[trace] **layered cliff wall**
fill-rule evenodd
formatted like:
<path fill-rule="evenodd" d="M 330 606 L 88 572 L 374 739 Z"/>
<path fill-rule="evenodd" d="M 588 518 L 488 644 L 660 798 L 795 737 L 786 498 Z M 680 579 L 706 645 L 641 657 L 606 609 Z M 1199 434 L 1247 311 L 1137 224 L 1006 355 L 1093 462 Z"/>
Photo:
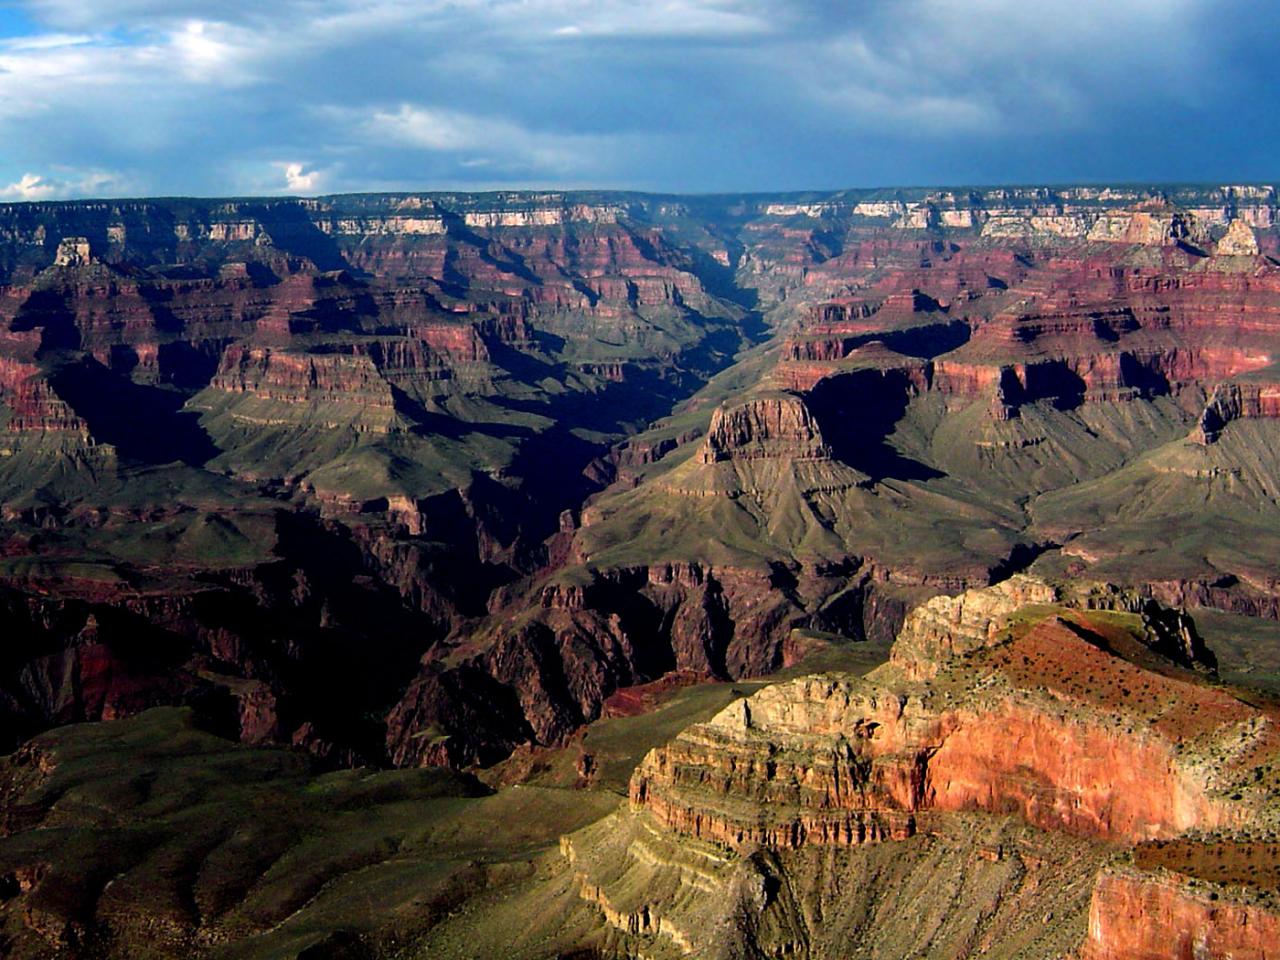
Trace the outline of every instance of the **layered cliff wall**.
<path fill-rule="evenodd" d="M 1155 877 L 1118 870 L 1101 875 L 1095 887 L 1090 908 L 1088 936 L 1081 952 L 1083 960 L 1165 960 L 1182 957 L 1230 957 L 1242 960 L 1270 960 L 1280 954 L 1280 911 L 1271 906 L 1223 901 L 1216 891 L 1189 889 L 1185 883 L 1168 877 Z"/>
<path fill-rule="evenodd" d="M 819 911 L 830 925 L 850 921 L 812 878 L 837 863 L 866 886 L 844 892 L 848 910 L 868 910 L 880 877 L 853 864 L 887 858 L 907 864 L 962 830 L 970 863 L 1015 864 L 1024 883 L 1069 850 L 1077 865 L 1046 879 L 1042 941 L 1020 943 L 1018 955 L 1171 958 L 1195 955 L 1269 958 L 1277 910 L 1272 898 L 1277 858 L 1267 837 L 1276 824 L 1275 762 L 1280 750 L 1273 709 L 1255 707 L 1160 653 L 1184 648 L 1184 624 L 1138 597 L 1086 584 L 1063 589 L 1026 579 L 928 605 L 907 618 L 892 662 L 867 677 L 813 676 L 768 686 L 648 754 L 632 776 L 629 811 L 612 831 L 653 836 L 646 844 L 707 851 L 709 865 L 673 899 L 660 884 L 643 893 L 634 877 L 658 869 L 633 850 L 600 860 L 600 837 L 575 836 L 570 854 L 598 903 L 622 896 L 644 923 L 621 924 L 632 937 L 705 911 L 716 901 L 761 919 L 763 934 L 753 945 L 789 939 L 787 950 L 815 957 L 845 955 L 812 922 Z M 996 921 L 1002 899 L 971 924 L 971 938 L 950 947 L 959 957 L 1009 951 L 1016 935 Z M 734 898 L 726 878 L 754 866 L 800 899 L 751 908 Z M 991 843 L 980 838 L 1010 818 L 1029 826 L 1037 855 L 1019 842 Z M 698 953 L 695 940 L 666 940 L 674 955 Z M 912 934 L 904 929 L 890 955 L 903 955 Z M 876 922 L 899 925 L 903 917 L 879 911 Z M 1018 900 L 1026 910 L 1038 897 L 1025 888 Z M 975 901 L 967 896 L 949 909 L 964 911 Z M 853 926 L 873 923 L 864 912 Z"/>

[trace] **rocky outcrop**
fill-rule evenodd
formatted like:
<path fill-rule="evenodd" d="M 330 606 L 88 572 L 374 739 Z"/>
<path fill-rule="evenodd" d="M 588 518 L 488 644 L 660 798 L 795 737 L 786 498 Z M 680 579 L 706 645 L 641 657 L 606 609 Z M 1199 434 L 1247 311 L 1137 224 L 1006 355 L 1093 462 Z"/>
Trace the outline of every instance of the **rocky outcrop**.
<path fill-rule="evenodd" d="M 1260 796 L 1235 806 L 1223 794 L 1248 778 L 1233 742 L 1243 729 L 1260 750 L 1280 749 L 1280 740 L 1263 713 L 1195 680 L 1164 677 L 1120 659 L 1126 640 L 1153 649 L 1149 634 L 1164 616 L 1114 613 L 1104 620 L 1087 610 L 1055 615 L 1057 592 L 1025 578 L 1014 584 L 931 601 L 908 617 L 888 667 L 866 680 L 817 676 L 769 687 L 649 754 L 632 778 L 631 801 L 674 830 L 729 845 L 853 844 L 912 835 L 924 821 L 948 811 L 1014 812 L 1041 828 L 1114 839 L 1139 840 L 1268 819 Z M 1211 757 L 1234 757 L 1208 782 L 1202 772 Z M 1149 734 L 1135 734 L 1134 725 L 1156 721 Z M 1181 702 L 1182 725 L 1166 705 Z M 901 677 L 929 677 L 924 687 Z M 1108 689 L 1097 686 L 1110 673 Z"/>
<path fill-rule="evenodd" d="M 566 204 L 560 207 L 548 204 L 522 209 L 505 209 L 467 212 L 463 214 L 464 221 L 468 226 L 485 228 L 558 226 L 567 223 L 615 223 L 628 212 L 624 205 Z M 554 203 L 557 198 L 549 196 L 548 200 Z"/>
<path fill-rule="evenodd" d="M 1106 611 L 1137 615 L 1133 625 L 1135 639 L 1160 656 L 1186 667 L 1212 670 L 1216 661 L 1186 611 L 1169 608 L 1138 591 L 1103 583 L 1073 582 L 1059 587 L 1025 574 L 1017 574 L 988 588 L 969 590 L 954 596 L 940 595 L 915 608 L 906 618 L 891 650 L 890 662 L 913 680 L 932 679 L 956 660 L 1010 640 L 1018 618 L 1036 617 L 1047 606 L 1060 605 L 1086 611 Z"/>
<path fill-rule="evenodd" d="M 360 425 L 385 432 L 393 427 L 394 403 L 390 385 L 380 374 L 372 359 L 367 356 L 345 356 L 341 354 L 298 354 L 269 348 L 235 345 L 227 349 L 210 384 L 211 389 L 286 405 L 307 405 L 326 426 L 343 425 L 346 421 L 337 417 L 340 412 L 357 408 L 362 415 Z M 365 416 L 376 415 L 376 425 L 370 425 Z M 240 416 L 253 419 L 255 414 L 246 412 Z"/>
<path fill-rule="evenodd" d="M 34 433 L 64 433 L 88 439 L 88 424 L 58 395 L 36 364 L 0 357 L 0 399 L 9 409 L 9 420 L 5 431 L 15 434 Z"/>
<path fill-rule="evenodd" d="M 448 757 L 451 763 L 493 762 L 516 743 L 558 744 L 584 723 L 598 717 L 606 699 L 620 687 L 652 681 L 672 671 L 715 680 L 758 675 L 788 663 L 792 628 L 809 618 L 793 597 L 777 590 L 771 571 L 712 567 L 694 563 L 595 572 L 586 584 L 549 583 L 539 586 L 534 613 L 520 615 L 516 622 L 499 615 L 484 633 L 473 633 L 460 644 L 427 656 L 420 676 L 388 717 L 388 752 L 399 765 L 417 765 Z M 467 721 L 470 688 L 487 691 L 484 696 L 504 708 L 492 710 L 485 724 Z M 522 610 L 530 601 L 519 595 L 498 598 L 502 609 Z M 425 750 L 424 730 L 431 730 L 439 749 Z M 503 730 L 490 743 L 496 725 Z"/>
<path fill-rule="evenodd" d="M 66 237 L 60 241 L 55 255 L 54 266 L 68 268 L 87 266 L 92 262 L 90 243 L 86 237 Z"/>
<path fill-rule="evenodd" d="M 398 236 L 419 237 L 445 234 L 447 229 L 443 216 L 392 215 L 365 217 L 336 217 L 317 220 L 317 227 L 323 232 L 330 235 L 359 237 L 380 236 Z"/>
<path fill-rule="evenodd" d="M 953 659 L 966 656 L 993 645 L 1006 637 L 1010 619 L 1017 611 L 1034 604 L 1055 604 L 1060 598 L 1060 591 L 1049 584 L 1024 575 L 1017 575 L 986 590 L 967 591 L 956 596 L 940 595 L 913 610 L 907 617 L 891 651 L 891 661 L 914 679 L 932 678 Z"/>
<path fill-rule="evenodd" d="M 700 456 L 702 463 L 715 463 L 723 460 L 788 459 L 820 460 L 830 458 L 830 450 L 824 443 L 817 423 L 801 396 L 791 394 L 780 394 L 773 396 L 761 397 L 719 408 L 713 415 Z"/>
<path fill-rule="evenodd" d="M 630 799 L 673 830 L 735 847 L 753 844 L 788 847 L 816 844 L 846 845 L 909 837 L 947 811 L 975 810 L 1019 814 L 1038 827 L 1121 840 L 1169 836 L 1191 828 L 1212 828 L 1226 819 L 1220 805 L 1205 797 L 1193 770 L 1169 773 L 1175 755 L 1171 743 L 1137 744 L 1109 725 L 1077 720 L 1052 710 L 1010 705 L 947 710 L 929 702 L 900 702 L 891 689 L 862 692 L 811 680 L 778 689 L 774 697 L 751 700 L 649 755 L 633 777 Z M 823 733 L 823 724 L 788 726 L 788 719 L 829 710 L 837 717 Z"/>
<path fill-rule="evenodd" d="M 1073 919 L 1046 943 L 1015 948 L 1019 956 L 1179 958 L 1194 955 L 1269 958 L 1277 915 L 1269 890 L 1276 867 L 1274 844 L 1250 842 L 1275 828 L 1274 777 L 1267 772 L 1280 751 L 1273 715 L 1201 680 L 1134 653 L 1158 648 L 1149 635 L 1178 618 L 1137 596 L 1100 585 L 1076 585 L 1065 592 L 1076 607 L 1062 606 L 1059 593 L 1025 578 L 1005 591 L 986 589 L 946 603 L 933 602 L 907 619 L 901 642 L 917 657 L 934 650 L 942 659 L 925 684 L 903 678 L 904 655 L 864 679 L 833 675 L 801 678 L 767 687 L 649 753 L 632 776 L 629 825 L 620 821 L 614 831 L 645 830 L 660 843 L 719 852 L 722 864 L 707 875 L 717 878 L 768 851 L 784 890 L 807 890 L 817 863 L 906 862 L 958 830 L 970 837 L 968 863 L 1015 861 L 1021 877 L 1046 867 L 1045 852 L 1030 856 L 1018 844 L 977 844 L 980 835 L 1013 813 L 1059 858 L 1067 849 L 1084 858 L 1083 874 L 1070 883 L 1049 883 L 1056 901 L 1043 912 L 1044 933 L 1058 923 L 1074 890 Z M 584 836 L 574 851 L 586 883 L 605 897 L 640 889 L 624 878 L 646 867 L 631 853 L 604 863 L 589 855 L 597 841 Z M 659 884 L 630 902 L 639 915 L 705 910 L 720 893 L 703 886 L 677 901 Z M 998 953 L 1008 947 L 988 914 L 973 922 L 982 936 L 955 948 L 958 956 Z M 1124 845 L 1137 842 L 1136 865 L 1095 872 Z M 841 955 L 809 927 L 812 956 Z M 814 887 L 794 916 L 806 916 L 824 896 Z M 899 915 L 880 911 L 881 922 L 897 924 Z M 1223 832 L 1245 839 L 1216 842 Z M 946 642 L 947 622 L 957 636 Z"/>
<path fill-rule="evenodd" d="M 1280 911 L 1276 907 L 1224 899 L 1217 890 L 1195 889 L 1171 877 L 1147 875 L 1130 871 L 1110 871 L 1101 876 L 1094 888 L 1089 916 L 1088 936 L 1081 952 L 1082 960 L 1178 960 L 1188 957 L 1230 957 L 1239 960 L 1273 960 L 1280 955 Z"/>
<path fill-rule="evenodd" d="M 1260 382 L 1228 383 L 1218 385 L 1210 396 L 1200 416 L 1192 436 L 1201 445 L 1210 445 L 1217 441 L 1228 424 L 1238 419 L 1280 418 L 1280 384 Z"/>
<path fill-rule="evenodd" d="M 1232 219 L 1224 236 L 1217 242 L 1216 253 L 1220 256 L 1239 256 L 1254 257 L 1259 254 L 1259 247 L 1253 229 L 1244 221 L 1237 219 Z"/>
<path fill-rule="evenodd" d="M 889 691 L 815 679 L 775 688 L 728 708 L 704 726 L 687 731 L 669 745 L 650 753 L 631 779 L 630 797 L 633 808 L 647 810 L 668 827 L 699 839 L 739 847 L 761 844 L 793 848 L 809 843 L 853 844 L 911 836 L 915 831 L 922 771 L 903 734 L 914 721 L 909 705 Z M 825 741 L 820 749 L 808 749 L 810 736 Z"/>
<path fill-rule="evenodd" d="M 1207 239 L 1207 229 L 1193 215 L 1174 210 L 1164 211 L 1157 209 L 1128 211 L 1115 214 L 1103 214 L 1092 224 L 1086 238 L 1091 241 L 1117 242 L 1148 245 L 1168 245 L 1184 242 L 1203 244 Z"/>

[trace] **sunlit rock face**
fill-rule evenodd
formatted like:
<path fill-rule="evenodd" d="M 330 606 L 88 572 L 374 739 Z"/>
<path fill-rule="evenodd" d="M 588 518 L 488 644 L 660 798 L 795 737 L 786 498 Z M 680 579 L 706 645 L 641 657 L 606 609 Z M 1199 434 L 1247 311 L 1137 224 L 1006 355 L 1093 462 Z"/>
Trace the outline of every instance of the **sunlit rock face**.
<path fill-rule="evenodd" d="M 1054 587 L 1028 576 L 992 587 L 931 601 L 908 615 L 889 663 L 864 678 L 823 674 L 772 684 L 650 752 L 631 777 L 629 808 L 609 824 L 561 841 L 582 883 L 582 895 L 630 937 L 648 935 L 688 956 L 709 949 L 693 919 L 727 911 L 748 919 L 746 944 L 784 950 L 803 942 L 813 957 L 841 956 L 846 932 L 823 933 L 808 921 L 814 911 L 856 930 L 873 914 L 896 931 L 885 955 L 909 956 L 909 909 L 878 888 L 889 862 L 896 863 L 926 916 L 932 916 L 930 883 L 912 878 L 920 859 L 939 870 L 959 834 L 967 863 L 1011 864 L 1019 904 L 1044 916 L 1036 939 L 989 915 L 982 944 L 960 943 L 957 956 L 986 955 L 1175 958 L 1195 955 L 1269 958 L 1278 915 L 1269 891 L 1280 868 L 1280 850 L 1270 838 L 1277 823 L 1275 764 L 1280 748 L 1273 708 L 1255 706 L 1213 682 L 1204 662 L 1210 657 L 1185 619 L 1138 596 L 1100 584 Z M 748 876 L 788 888 L 796 899 L 757 903 L 738 892 Z M 841 912 L 831 891 L 842 877 L 859 877 L 856 905 Z M 993 844 L 984 832 L 1015 820 L 1027 837 Z M 676 896 L 665 885 L 674 872 L 698 874 L 699 883 Z M 607 836 L 631 837 L 629 850 L 606 856 Z M 965 884 L 1009 883 L 995 867 L 985 882 L 966 876 Z M 963 896 L 947 909 L 969 909 Z"/>
<path fill-rule="evenodd" d="M 1268 960 L 1280 955 L 1280 912 L 1263 906 L 1224 902 L 1205 891 L 1196 891 L 1175 880 L 1119 872 L 1102 876 L 1094 891 L 1089 917 L 1089 934 L 1080 955 L 1086 960 L 1168 960 L 1186 956 L 1231 957 Z"/>
<path fill-rule="evenodd" d="M 1129 621 L 1145 650 L 1182 649 L 1177 626 L 1160 615 L 1102 612 L 1060 607 L 1055 588 L 1024 577 L 990 588 L 930 601 L 907 617 L 888 665 L 867 679 L 809 678 L 771 686 L 650 754 L 632 779 L 631 800 L 677 831 L 734 845 L 850 844 L 913 835 L 921 821 L 946 811 L 977 810 L 1019 816 L 1041 828 L 1132 842 L 1245 823 L 1249 808 L 1227 802 L 1204 782 L 1205 751 L 1220 750 L 1243 729 L 1271 743 L 1267 717 L 1193 679 L 1178 681 L 1150 674 L 1106 652 L 1105 633 L 1114 617 Z M 1092 633 L 1090 617 L 1101 617 L 1102 634 Z M 1182 729 L 1176 718 L 1202 717 Z"/>

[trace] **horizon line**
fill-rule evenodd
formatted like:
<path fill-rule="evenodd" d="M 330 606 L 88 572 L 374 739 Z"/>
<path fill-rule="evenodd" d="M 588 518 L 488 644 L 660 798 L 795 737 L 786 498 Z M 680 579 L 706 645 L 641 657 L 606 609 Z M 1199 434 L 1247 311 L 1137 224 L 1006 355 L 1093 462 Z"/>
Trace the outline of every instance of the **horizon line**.
<path fill-rule="evenodd" d="M 93 196 L 36 200 L 0 200 L 0 208 L 64 206 L 101 203 L 186 202 L 231 202 L 235 201 L 300 202 L 356 198 L 398 197 L 404 196 L 433 197 L 453 196 L 478 197 L 553 195 L 567 196 L 592 194 L 643 197 L 704 199 L 821 196 L 882 193 L 889 191 L 935 191 L 974 192 L 1001 189 L 1017 190 L 1030 189 L 1058 190 L 1095 187 L 1141 189 L 1156 191 L 1184 189 L 1229 189 L 1237 187 L 1263 187 L 1280 191 L 1280 178 L 1273 180 L 1104 180 L 996 182 L 980 183 L 890 184 L 828 188 L 811 188 L 696 191 L 674 191 L 603 187 L 524 187 L 479 189 L 475 190 L 442 188 L 354 191 L 314 194 L 237 194 L 213 195 L 157 194 L 153 195 Z"/>

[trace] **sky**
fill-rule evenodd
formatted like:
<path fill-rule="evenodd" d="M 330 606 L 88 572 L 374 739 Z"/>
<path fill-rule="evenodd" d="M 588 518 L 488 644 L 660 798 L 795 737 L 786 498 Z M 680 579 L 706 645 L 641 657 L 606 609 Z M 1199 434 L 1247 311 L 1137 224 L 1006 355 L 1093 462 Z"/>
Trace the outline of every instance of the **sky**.
<path fill-rule="evenodd" d="M 1280 4 L 1209 0 L 652 0 L 0 0 L 0 200 L 173 195 L 318 194 L 355 191 L 572 187 L 684 192 L 771 191 L 902 185 L 1099 182 L 1242 182 L 1280 179 L 1280 74 L 1276 60 Z"/>

